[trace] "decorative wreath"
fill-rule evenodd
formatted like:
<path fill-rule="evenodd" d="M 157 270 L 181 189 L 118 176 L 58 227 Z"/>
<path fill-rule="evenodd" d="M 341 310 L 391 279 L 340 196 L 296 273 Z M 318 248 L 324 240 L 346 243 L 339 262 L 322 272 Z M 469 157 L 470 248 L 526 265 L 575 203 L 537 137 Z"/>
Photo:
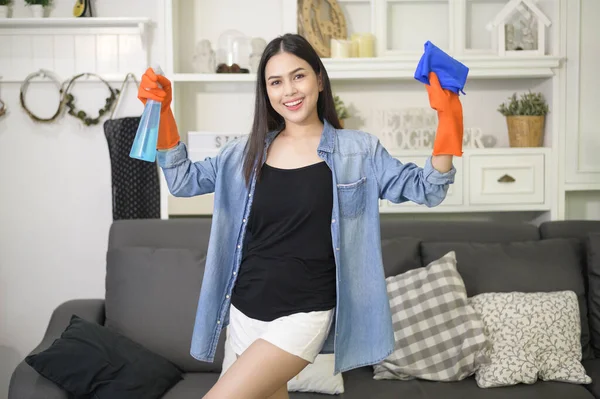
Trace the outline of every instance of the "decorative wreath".
<path fill-rule="evenodd" d="M 5 104 L 1 99 L 0 102 L 0 117 L 1 117 L 6 113 L 6 109 Z"/>
<path fill-rule="evenodd" d="M 20 91 L 20 102 L 21 106 L 28 115 L 32 119 L 37 122 L 41 122 L 46 123 L 52 122 L 57 119 L 60 115 L 63 109 L 64 103 L 63 92 L 61 83 L 57 77 L 51 72 L 47 70 L 42 69 L 38 71 L 33 73 L 32 73 L 25 78 L 21 86 Z M 34 114 L 26 107 L 25 100 L 25 94 L 29 86 L 30 81 L 36 77 L 48 78 L 55 83 L 59 91 L 60 95 L 60 101 L 56 111 L 54 115 L 49 118 L 43 118 L 39 117 Z M 4 111 L 4 105 L 3 108 Z"/>
<path fill-rule="evenodd" d="M 95 125 L 99 123 L 104 114 L 110 111 L 113 105 L 118 98 L 120 91 L 119 89 L 115 89 L 109 85 L 109 83 L 96 74 L 92 73 L 83 73 L 75 76 L 68 81 L 67 87 L 64 93 L 65 99 L 65 104 L 68 109 L 68 114 L 73 116 L 83 121 L 86 126 Z M 97 77 L 100 81 L 106 85 L 110 93 L 110 96 L 106 98 L 105 106 L 98 111 L 98 116 L 94 118 L 89 117 L 85 111 L 76 109 L 75 104 L 75 97 L 69 92 L 74 82 L 81 77 L 88 77 L 93 76 Z"/>

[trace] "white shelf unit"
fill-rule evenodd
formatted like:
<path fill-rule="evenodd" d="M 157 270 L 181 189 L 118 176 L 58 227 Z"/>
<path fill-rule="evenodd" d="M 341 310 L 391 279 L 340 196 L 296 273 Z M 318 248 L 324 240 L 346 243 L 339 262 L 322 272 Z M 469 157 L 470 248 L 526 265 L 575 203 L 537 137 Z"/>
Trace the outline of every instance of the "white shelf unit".
<path fill-rule="evenodd" d="M 152 21 L 145 17 L 101 17 L 79 18 L 52 18 L 12 18 L 0 19 L 0 40 L 4 43 L 0 47 L 0 57 L 3 67 L 0 71 L 0 81 L 7 83 L 20 83 L 31 73 L 43 69 L 49 70 L 58 76 L 65 79 L 73 75 L 84 72 L 97 73 L 110 82 L 122 82 L 127 74 L 133 71 L 137 75 L 146 68 L 149 62 L 148 47 L 149 31 Z M 89 81 L 96 81 L 90 77 Z"/>
<path fill-rule="evenodd" d="M 469 79 L 536 78 L 547 78 L 555 75 L 555 69 L 560 67 L 561 57 L 546 56 L 534 57 L 521 57 L 478 56 L 466 55 L 455 57 L 469 67 Z M 326 58 L 322 60 L 331 80 L 396 79 L 414 79 L 415 65 L 420 61 L 418 57 L 407 56 L 403 57 L 393 56 L 377 58 L 350 58 L 344 59 Z M 256 80 L 256 74 L 217 74 L 175 73 L 172 78 L 175 82 L 252 82 Z"/>
<path fill-rule="evenodd" d="M 143 31 L 146 25 L 150 23 L 150 19 L 143 17 L 105 17 L 59 18 L 50 17 L 46 18 L 8 18 L 0 19 L 0 27 L 7 27 L 12 29 L 24 27 L 31 28 L 49 28 L 84 27 L 136 27 Z"/>
<path fill-rule="evenodd" d="M 564 60 L 565 0 L 542 0 L 553 21 L 547 37 L 547 55 L 499 56 L 493 47 L 482 48 L 481 37 L 487 34 L 484 29 L 487 19 L 473 28 L 464 25 L 478 12 L 490 19 L 507 2 L 472 0 L 339 0 L 349 24 L 349 31 L 367 31 L 376 35 L 377 56 L 373 58 L 322 59 L 335 89 L 361 91 L 363 86 L 374 101 L 389 102 L 390 87 L 398 87 L 397 96 L 415 96 L 414 72 L 422 52 L 422 44 L 429 39 L 470 68 L 469 82 L 481 90 L 489 85 L 493 105 L 481 109 L 497 119 L 497 94 L 511 91 L 526 92 L 533 87 L 542 91 L 550 100 L 551 111 L 546 122 L 546 148 L 507 148 L 466 149 L 464 158 L 456 158 L 456 164 L 462 165 L 461 184 L 451 189 L 461 193 L 461 203 L 455 203 L 457 196 L 434 210 L 409 204 L 398 206 L 382 203 L 381 213 L 470 212 L 536 211 L 550 213 L 552 218 L 561 217 L 560 197 L 554 194 L 561 174 L 558 169 L 556 145 L 560 132 Z M 268 41 L 276 35 L 296 31 L 297 0 L 257 0 L 261 3 L 251 5 L 240 0 L 226 0 L 219 6 L 196 0 L 182 8 L 181 0 L 165 0 L 166 55 L 166 71 L 174 83 L 174 111 L 185 139 L 186 132 L 198 130 L 247 132 L 251 122 L 255 74 L 199 74 L 194 72 L 191 60 L 198 40 L 208 38 L 216 51 L 219 34 L 227 29 L 237 29 L 252 37 L 262 37 Z M 543 181 L 543 185 L 534 187 L 536 201 L 523 200 L 510 202 L 488 200 L 485 192 L 479 192 L 480 204 L 472 190 L 488 189 L 483 182 L 473 182 L 473 176 L 492 175 L 487 170 L 474 173 L 472 160 L 481 156 L 496 159 L 507 168 L 534 159 L 539 161 L 528 171 L 521 171 L 518 185 L 503 185 L 499 187 L 519 187 L 526 175 L 529 181 Z M 399 25 L 389 19 L 398 14 L 397 6 L 413 11 L 422 5 L 445 10 L 448 22 L 433 30 L 420 30 L 412 35 L 409 50 L 398 49 L 397 43 L 407 43 L 408 37 L 400 37 L 409 27 L 400 32 L 384 32 L 382 27 Z M 195 198 L 173 198 L 163 185 L 163 217 L 182 215 L 203 215 L 212 213 L 212 195 Z M 403 163 L 414 155 L 419 162 L 431 151 L 415 152 L 402 151 L 397 154 Z M 506 130 L 504 118 L 496 123 L 495 135 Z M 219 11 L 226 8 L 237 9 L 235 15 Z M 264 10 L 259 14 L 250 14 L 249 7 Z M 506 193 L 496 192 L 497 198 L 504 198 L 511 192 Z M 464 110 L 472 117 L 479 112 Z M 490 32 L 489 44 L 496 40 Z"/>
<path fill-rule="evenodd" d="M 465 150 L 463 157 L 455 158 L 454 162 L 457 172 L 455 183 L 451 185 L 447 197 L 441 205 L 431 208 L 410 202 L 395 204 L 385 200 L 380 200 L 380 210 L 381 214 L 400 213 L 421 213 L 426 214 L 504 212 L 551 212 L 553 199 L 552 192 L 553 188 L 550 163 L 553 156 L 549 148 L 524 148 L 520 149 L 500 148 Z M 210 194 L 188 198 L 169 197 L 169 216 L 212 215 L 214 195 Z M 404 163 L 413 162 L 422 166 L 430 151 L 405 151 L 392 154 Z M 215 153 L 207 152 L 200 154 L 191 154 L 191 159 L 198 160 Z"/>

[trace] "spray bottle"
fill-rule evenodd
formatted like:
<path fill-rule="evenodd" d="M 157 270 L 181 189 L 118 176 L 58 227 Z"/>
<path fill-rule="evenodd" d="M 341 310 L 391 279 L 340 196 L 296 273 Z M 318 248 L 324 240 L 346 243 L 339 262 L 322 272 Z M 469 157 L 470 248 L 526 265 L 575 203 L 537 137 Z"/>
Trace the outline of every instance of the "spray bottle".
<path fill-rule="evenodd" d="M 162 103 L 151 99 L 147 99 L 130 153 L 131 158 L 137 159 L 149 162 L 155 162 L 161 109 Z M 155 65 L 152 70 L 159 76 L 164 74 L 159 65 Z"/>

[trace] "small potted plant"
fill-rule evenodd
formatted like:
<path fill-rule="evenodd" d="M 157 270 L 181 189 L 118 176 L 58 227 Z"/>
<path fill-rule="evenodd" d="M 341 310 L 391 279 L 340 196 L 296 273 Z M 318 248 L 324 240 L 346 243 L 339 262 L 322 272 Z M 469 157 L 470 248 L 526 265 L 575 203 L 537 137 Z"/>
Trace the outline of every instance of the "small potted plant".
<path fill-rule="evenodd" d="M 548 106 L 542 94 L 529 92 L 522 94 L 518 99 L 516 93 L 509 97 L 508 102 L 500 105 L 497 111 L 506 117 L 510 147 L 541 147 L 543 144 L 545 117 L 549 111 Z"/>
<path fill-rule="evenodd" d="M 340 100 L 339 96 L 335 95 L 334 98 L 334 102 L 337 115 L 340 122 L 341 127 L 344 128 L 344 120 L 350 117 L 349 113 L 345 105 L 341 99 Z"/>
<path fill-rule="evenodd" d="M 46 8 L 50 6 L 51 2 L 51 0 L 25 0 L 26 5 L 30 7 L 31 7 L 32 15 L 35 18 L 42 18 L 45 16 L 44 13 Z"/>
<path fill-rule="evenodd" d="M 0 0 L 0 18 L 8 18 L 9 12 L 9 6 L 12 5 L 12 0 Z"/>

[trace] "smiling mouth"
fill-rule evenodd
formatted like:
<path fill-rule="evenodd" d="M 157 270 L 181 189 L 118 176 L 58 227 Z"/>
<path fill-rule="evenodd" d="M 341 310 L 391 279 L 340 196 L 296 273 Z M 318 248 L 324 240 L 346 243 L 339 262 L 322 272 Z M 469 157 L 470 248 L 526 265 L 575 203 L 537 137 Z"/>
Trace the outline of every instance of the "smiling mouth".
<path fill-rule="evenodd" d="M 297 100 L 285 103 L 283 104 L 289 109 L 294 110 L 299 108 L 303 103 L 303 100 L 305 99 L 301 99 Z"/>

